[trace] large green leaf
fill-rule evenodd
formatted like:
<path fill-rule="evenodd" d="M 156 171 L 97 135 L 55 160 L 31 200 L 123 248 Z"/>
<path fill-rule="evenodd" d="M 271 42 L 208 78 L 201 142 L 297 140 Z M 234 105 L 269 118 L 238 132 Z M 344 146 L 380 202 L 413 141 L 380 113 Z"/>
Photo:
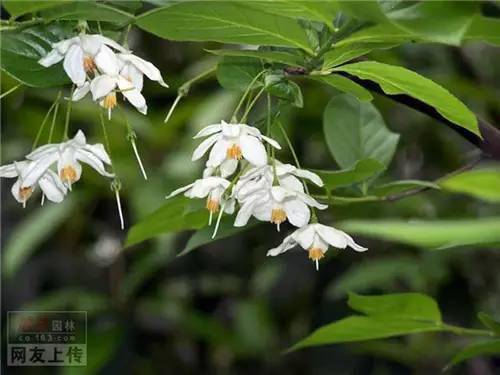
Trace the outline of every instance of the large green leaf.
<path fill-rule="evenodd" d="M 340 9 L 349 15 L 356 18 L 376 22 L 386 22 L 386 16 L 379 4 L 377 0 L 368 0 L 364 1 L 350 0 L 343 0 L 339 2 Z"/>
<path fill-rule="evenodd" d="M 229 56 L 225 56 L 218 62 L 217 69 L 217 79 L 221 86 L 227 89 L 243 91 L 251 84 L 254 79 L 264 68 L 262 62 L 258 59 L 250 57 Z M 263 84 L 260 82 L 256 82 L 253 88 Z"/>
<path fill-rule="evenodd" d="M 325 71 L 354 59 L 365 55 L 376 49 L 386 49 L 394 47 L 398 45 L 397 43 L 361 43 L 359 44 L 349 44 L 337 47 L 336 45 L 330 50 L 324 54 L 323 59 L 324 57 L 322 70 Z"/>
<path fill-rule="evenodd" d="M 416 189 L 428 188 L 433 189 L 439 189 L 439 185 L 432 182 L 427 181 L 413 180 L 401 180 L 379 185 L 374 187 L 371 191 L 374 195 L 383 197 L 394 194 L 398 194 L 402 193 Z"/>
<path fill-rule="evenodd" d="M 496 339 L 494 340 L 482 341 L 471 344 L 463 349 L 453 357 L 450 363 L 446 367 L 447 370 L 452 366 L 469 359 L 477 357 L 486 356 L 500 355 L 500 339 Z"/>
<path fill-rule="evenodd" d="M 68 2 L 72 0 L 35 0 L 31 1 L 27 0 L 22 1 L 18 0 L 3 0 L 2 5 L 7 11 L 10 15 L 16 17 L 28 13 L 34 12 L 54 6 L 61 5 L 61 3 Z"/>
<path fill-rule="evenodd" d="M 413 97 L 433 107 L 443 116 L 452 122 L 480 135 L 475 115 L 459 100 L 449 92 L 441 86 L 430 80 L 414 72 L 402 67 L 385 64 L 373 61 L 365 61 L 341 66 L 333 69 L 339 71 L 343 71 L 363 79 L 374 81 L 379 84 L 384 92 L 391 95 L 400 94 L 405 94 Z"/>
<path fill-rule="evenodd" d="M 281 51 L 272 51 L 252 50 L 224 49 L 222 50 L 208 50 L 210 53 L 221 56 L 230 56 L 245 57 L 258 58 L 266 61 L 285 64 L 290 66 L 303 67 L 305 63 L 304 59 L 297 55 L 293 54 L 289 52 Z"/>
<path fill-rule="evenodd" d="M 189 1 L 153 10 L 142 15 L 137 18 L 137 25 L 147 31 L 164 38 L 173 40 L 214 41 L 228 43 L 298 47 L 312 54 L 305 31 L 301 28 L 296 20 L 286 17 L 268 13 L 251 7 L 239 2 L 212 1 L 208 2 L 200 1 Z"/>
<path fill-rule="evenodd" d="M 448 177 L 440 181 L 439 184 L 443 189 L 454 192 L 467 194 L 475 197 L 493 202 L 500 202 L 500 168 L 485 168 L 468 171 Z"/>
<path fill-rule="evenodd" d="M 46 206 L 37 209 L 27 217 L 24 221 L 20 223 L 10 235 L 6 244 L 3 250 L 3 261 L 2 268 L 4 277 L 11 277 L 44 240 L 48 238 L 71 214 L 77 203 L 78 199 L 74 197 L 58 204 L 46 204 Z"/>
<path fill-rule="evenodd" d="M 483 312 L 479 312 L 478 314 L 478 318 L 483 324 L 486 327 L 491 331 L 500 336 L 500 322 L 489 315 Z"/>
<path fill-rule="evenodd" d="M 267 74 L 264 79 L 265 83 L 266 91 L 274 96 L 279 98 L 297 107 L 302 108 L 303 106 L 303 96 L 299 85 L 292 81 L 287 79 L 284 75 L 278 74 Z"/>
<path fill-rule="evenodd" d="M 357 98 L 362 101 L 371 101 L 373 98 L 372 94 L 366 89 L 360 85 L 347 78 L 340 75 L 335 74 L 331 74 L 326 76 L 317 75 L 313 75 L 307 76 L 310 78 L 319 82 L 326 84 L 335 88 L 345 93 L 351 94 Z"/>
<path fill-rule="evenodd" d="M 385 170 L 385 166 L 375 159 L 364 159 L 356 162 L 355 166 L 345 169 L 333 171 L 315 170 L 315 171 L 322 179 L 327 189 L 333 190 L 339 187 L 346 186 L 365 181 L 373 177 L 379 173 Z"/>
<path fill-rule="evenodd" d="M 50 7 L 41 11 L 41 17 L 48 21 L 59 20 L 78 20 L 83 19 L 89 21 L 105 21 L 110 22 L 125 23 L 133 21 L 134 17 L 133 15 L 124 11 L 108 5 L 89 1 L 81 1 L 77 2 L 71 2 L 61 5 Z"/>
<path fill-rule="evenodd" d="M 368 46 L 372 44 L 374 46 L 392 44 L 394 45 L 403 44 L 409 41 L 421 41 L 421 38 L 390 23 L 386 23 L 364 28 L 335 43 L 335 47 L 339 48 L 347 46 L 365 45 Z"/>
<path fill-rule="evenodd" d="M 333 21 L 337 11 L 338 11 L 338 6 L 337 2 L 333 0 L 329 1 L 319 0 L 265 0 L 261 1 L 247 1 L 245 2 L 248 6 L 262 10 L 271 13 L 294 18 L 298 18 L 326 23 L 329 28 L 333 28 Z"/>
<path fill-rule="evenodd" d="M 208 223 L 208 215 L 206 210 L 196 209 L 190 206 L 189 199 L 182 197 L 177 197 L 170 199 L 158 209 L 136 224 L 130 229 L 127 235 L 126 246 L 130 246 L 162 234 L 192 229 L 199 229 Z"/>
<path fill-rule="evenodd" d="M 323 124 L 326 141 L 333 156 L 341 168 L 352 168 L 357 161 L 364 159 L 374 159 L 387 166 L 393 157 L 399 138 L 398 134 L 393 133 L 388 130 L 381 115 L 371 103 L 361 102 L 346 93 L 332 98 L 325 109 L 323 119 Z"/>
<path fill-rule="evenodd" d="M 453 220 L 413 221 L 383 220 L 379 221 L 371 220 L 356 220 L 346 221 L 339 224 L 342 229 L 352 233 L 409 244 L 420 247 L 436 249 L 463 246 L 471 246 L 482 247 L 492 244 L 500 243 L 500 217 L 492 217 L 490 218 L 482 218 Z"/>
<path fill-rule="evenodd" d="M 42 26 L 40 25 L 28 28 L 21 31 L 5 31 L 0 33 L 1 43 L 0 51 L 1 55 L 0 65 L 2 70 L 28 86 L 41 87 L 59 86 L 70 81 L 62 68 L 62 63 L 46 68 L 38 64 L 38 60 L 45 55 L 52 49 L 50 44 L 72 36 L 71 29 L 68 25 L 61 23 L 51 23 L 50 25 Z"/>
<path fill-rule="evenodd" d="M 356 310 L 363 312 L 368 316 L 352 316 L 321 327 L 292 347 L 292 350 L 312 346 L 385 338 L 409 334 L 442 330 L 440 312 L 434 300 L 424 295 L 416 293 L 409 293 L 405 294 L 392 294 L 380 296 L 360 296 L 351 294 L 349 298 L 349 305 Z"/>
<path fill-rule="evenodd" d="M 483 41 L 492 44 L 496 45 L 500 45 L 500 20 L 497 18 L 493 18 L 476 15 L 473 19 L 467 32 L 464 38 L 465 40 L 476 41 Z"/>

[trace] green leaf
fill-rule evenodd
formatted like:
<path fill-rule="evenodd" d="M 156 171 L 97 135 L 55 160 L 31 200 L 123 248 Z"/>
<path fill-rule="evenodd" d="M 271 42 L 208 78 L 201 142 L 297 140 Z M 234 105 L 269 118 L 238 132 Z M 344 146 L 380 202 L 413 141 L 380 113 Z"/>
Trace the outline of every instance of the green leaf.
<path fill-rule="evenodd" d="M 386 16 L 379 4 L 377 0 L 357 1 L 348 1 L 344 0 L 339 2 L 340 9 L 353 17 L 360 19 L 365 20 L 376 22 L 386 22 Z"/>
<path fill-rule="evenodd" d="M 290 66 L 301 67 L 305 66 L 305 61 L 299 56 L 288 52 L 282 51 L 271 51 L 251 50 L 224 49 L 220 50 L 207 50 L 207 52 L 220 56 L 230 56 L 245 57 L 258 58 L 270 62 L 285 64 Z"/>
<path fill-rule="evenodd" d="M 500 20 L 497 18 L 492 18 L 476 15 L 473 19 L 467 32 L 464 39 L 470 41 L 483 41 L 495 45 L 500 45 Z"/>
<path fill-rule="evenodd" d="M 262 62 L 257 59 L 248 57 L 241 57 L 225 56 L 218 62 L 216 75 L 217 79 L 221 86 L 227 89 L 232 90 L 245 91 L 246 89 L 257 75 L 262 72 L 263 68 Z M 256 81 L 253 88 L 258 87 L 262 83 Z"/>
<path fill-rule="evenodd" d="M 199 229 L 208 223 L 208 213 L 204 210 L 194 210 L 189 207 L 190 203 L 189 199 L 182 197 L 168 199 L 161 207 L 133 226 L 129 231 L 127 235 L 126 246 L 130 246 L 162 234 L 192 229 Z"/>
<path fill-rule="evenodd" d="M 487 314 L 483 312 L 479 312 L 478 315 L 479 320 L 483 323 L 483 325 L 498 335 L 500 335 L 500 321 L 494 319 L 494 318 Z"/>
<path fill-rule="evenodd" d="M 400 293 L 375 296 L 365 296 L 349 293 L 348 305 L 354 310 L 371 316 L 392 317 L 396 319 L 413 319 L 421 321 L 431 321 L 436 323 L 441 322 L 441 314 L 438 306 L 435 300 L 426 295 L 418 293 Z"/>
<path fill-rule="evenodd" d="M 61 5 L 65 0 L 47 0 L 49 1 L 41 0 L 30 1 L 10 0 L 2 0 L 2 6 L 8 11 L 11 16 L 17 17 L 21 15 L 34 12 L 54 6 Z"/>
<path fill-rule="evenodd" d="M 397 43 L 362 43 L 360 44 L 353 44 L 337 46 L 333 47 L 332 49 L 325 53 L 324 58 L 322 70 L 325 71 L 354 59 L 365 55 L 376 49 L 389 49 L 397 46 Z"/>
<path fill-rule="evenodd" d="M 314 170 L 322 179 L 327 189 L 333 190 L 339 187 L 346 186 L 365 181 L 385 170 L 385 166 L 378 161 L 373 159 L 364 159 L 356 162 L 356 163 L 353 167 L 341 170 L 334 171 Z"/>
<path fill-rule="evenodd" d="M 69 80 L 62 67 L 62 63 L 46 68 L 37 63 L 39 59 L 44 56 L 52 49 L 50 44 L 72 36 L 71 29 L 68 24 L 58 23 L 51 23 L 50 25 L 44 26 L 36 26 L 25 29 L 21 31 L 4 31 L 0 33 L 0 51 L 1 55 L 0 66 L 3 71 L 26 85 L 36 87 L 42 87 L 59 86 L 69 82 Z"/>
<path fill-rule="evenodd" d="M 242 3 L 237 3 L 221 1 L 189 1 L 153 10 L 142 15 L 137 18 L 137 25 L 147 31 L 167 39 L 185 41 L 213 41 L 227 43 L 262 45 L 298 47 L 311 54 L 314 53 L 309 45 L 305 31 L 300 27 L 297 21 L 290 18 L 272 14 L 250 7 Z"/>
<path fill-rule="evenodd" d="M 3 250 L 3 275 L 8 278 L 13 276 L 19 268 L 37 248 L 46 239 L 70 216 L 76 205 L 78 200 L 74 196 L 72 199 L 68 199 L 61 203 L 55 204 L 48 204 L 44 207 L 37 208 L 22 222 L 18 225 L 10 235 Z"/>
<path fill-rule="evenodd" d="M 467 194 L 477 198 L 493 202 L 500 202 L 500 168 L 496 167 L 497 168 L 487 168 L 468 171 L 448 177 L 438 183 L 443 189 L 454 192 Z"/>
<path fill-rule="evenodd" d="M 417 3 L 401 9 L 394 10 L 387 14 L 388 19 L 404 30 L 428 41 L 443 43 L 459 46 L 467 30 L 477 9 L 477 3 L 469 2 L 429 1 Z"/>
<path fill-rule="evenodd" d="M 271 13 L 294 18 L 298 18 L 325 23 L 329 28 L 333 29 L 333 21 L 338 9 L 337 1 L 311 0 L 265 0 L 263 1 L 255 1 L 245 2 L 248 6 L 262 10 Z"/>
<path fill-rule="evenodd" d="M 234 218 L 230 217 L 226 217 L 221 220 L 220 226 L 216 236 L 213 239 L 212 236 L 214 231 L 214 227 L 206 227 L 199 230 L 193 234 L 184 247 L 178 256 L 183 256 L 200 247 L 209 243 L 217 241 L 234 235 L 249 229 L 257 224 L 256 222 L 252 222 L 248 225 L 244 227 L 234 227 Z"/>
<path fill-rule="evenodd" d="M 333 97 L 325 109 L 323 119 L 323 125 L 326 141 L 331 153 L 340 167 L 345 168 L 351 168 L 361 159 L 374 159 L 387 166 L 391 160 L 396 149 L 399 138 L 398 134 L 393 133 L 388 130 L 382 117 L 376 108 L 370 103 L 360 102 L 355 98 L 346 94 L 342 94 Z"/>
<path fill-rule="evenodd" d="M 459 100 L 445 89 L 434 82 L 414 72 L 402 67 L 370 61 L 365 61 L 341 66 L 333 69 L 339 71 L 343 71 L 356 76 L 362 79 L 367 79 L 375 82 L 380 85 L 383 91 L 389 95 L 404 94 L 411 96 L 433 107 L 443 116 L 452 122 L 469 130 L 478 135 L 480 135 L 475 115 Z"/>
<path fill-rule="evenodd" d="M 416 189 L 423 188 L 440 189 L 439 185 L 432 182 L 427 181 L 411 180 L 402 180 L 375 186 L 371 191 L 372 194 L 383 197 L 394 194 L 398 194 Z"/>
<path fill-rule="evenodd" d="M 288 80 L 284 75 L 267 74 L 265 77 L 265 83 L 266 91 L 272 95 L 290 103 L 295 106 L 301 108 L 303 107 L 303 96 L 300 88 L 295 82 Z"/>
<path fill-rule="evenodd" d="M 99 21 L 123 23 L 127 23 L 133 21 L 134 17 L 133 15 L 124 11 L 108 5 L 89 1 L 85 1 L 81 2 L 72 2 L 61 5 L 51 7 L 41 11 L 41 17 L 49 22 L 55 20 L 77 20 L 84 19 L 88 21 Z"/>
<path fill-rule="evenodd" d="M 360 85 L 347 78 L 340 75 L 335 74 L 331 74 L 326 76 L 314 76 L 316 75 L 307 76 L 311 79 L 324 83 L 337 89 L 345 93 L 350 94 L 362 101 L 369 101 L 373 100 L 372 94 L 366 89 Z"/>
<path fill-rule="evenodd" d="M 372 43 L 374 46 L 381 45 L 392 44 L 395 46 L 411 41 L 421 41 L 421 38 L 390 23 L 386 23 L 362 29 L 339 41 L 335 45 L 336 48 L 340 48 L 345 46 L 358 45 L 364 45 L 368 46 Z"/>
<path fill-rule="evenodd" d="M 474 343 L 468 346 L 463 349 L 452 358 L 451 362 L 447 365 L 445 369 L 448 369 L 452 366 L 472 358 L 483 356 L 491 356 L 500 354 L 500 339 L 496 339 L 494 340 L 482 341 Z"/>
<path fill-rule="evenodd" d="M 371 237 L 404 243 L 424 248 L 439 249 L 461 246 L 468 246 L 483 247 L 489 244 L 493 244 L 500 243 L 500 217 L 492 217 L 488 218 L 463 219 L 457 220 L 412 221 L 384 220 L 379 221 L 371 220 L 353 220 L 340 223 L 339 227 L 348 232 Z"/>

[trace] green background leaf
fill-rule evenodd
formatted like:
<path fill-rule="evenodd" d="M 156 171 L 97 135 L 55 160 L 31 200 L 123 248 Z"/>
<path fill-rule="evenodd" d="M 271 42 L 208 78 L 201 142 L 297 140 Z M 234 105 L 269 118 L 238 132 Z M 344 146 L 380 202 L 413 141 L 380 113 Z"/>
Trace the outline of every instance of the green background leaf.
<path fill-rule="evenodd" d="M 385 170 L 385 165 L 374 159 L 365 159 L 357 161 L 354 167 L 333 171 L 314 170 L 322 179 L 326 188 L 333 190 L 342 186 L 346 186 L 365 181 Z"/>
<path fill-rule="evenodd" d="M 448 191 L 467 194 L 477 198 L 493 202 L 500 202 L 500 168 L 485 168 L 468 171 L 448 177 L 440 181 L 439 184 L 442 188 Z"/>

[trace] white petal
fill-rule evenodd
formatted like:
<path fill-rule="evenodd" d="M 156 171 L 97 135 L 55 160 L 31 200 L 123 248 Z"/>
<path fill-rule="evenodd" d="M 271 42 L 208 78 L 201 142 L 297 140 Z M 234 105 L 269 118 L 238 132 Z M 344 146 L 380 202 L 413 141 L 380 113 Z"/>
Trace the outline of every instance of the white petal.
<path fill-rule="evenodd" d="M 207 126 L 202 129 L 193 137 L 194 139 L 203 137 L 208 136 L 215 133 L 220 132 L 222 128 L 222 125 L 220 124 L 213 124 Z"/>
<path fill-rule="evenodd" d="M 223 121 L 221 122 L 222 128 L 222 132 L 225 137 L 231 138 L 235 138 L 239 136 L 242 128 L 241 128 L 239 124 L 229 124 Z"/>
<path fill-rule="evenodd" d="M 114 76 L 118 75 L 120 68 L 120 64 L 114 52 L 110 48 L 105 45 L 102 45 L 94 60 L 97 67 L 105 74 L 109 75 Z"/>
<path fill-rule="evenodd" d="M 243 157 L 252 164 L 258 166 L 267 165 L 267 154 L 265 148 L 261 142 L 256 138 L 252 136 L 246 135 L 240 136 L 240 145 Z"/>
<path fill-rule="evenodd" d="M 17 170 L 15 163 L 10 163 L 12 164 L 5 165 L 0 167 L 0 177 L 9 178 L 13 178 L 18 176 L 18 169 Z M 16 164 L 25 163 L 26 165 L 26 162 L 16 162 Z M 18 168 L 24 169 L 22 166 Z"/>
<path fill-rule="evenodd" d="M 42 58 L 38 60 L 39 64 L 45 67 L 48 67 L 53 65 L 61 61 L 64 57 L 64 55 L 60 53 L 57 49 L 54 49 L 51 51 L 46 55 Z"/>
<path fill-rule="evenodd" d="M 328 226 L 320 224 L 316 224 L 315 230 L 326 242 L 333 246 L 337 248 L 343 249 L 348 246 L 355 250 L 355 251 L 362 252 L 368 249 L 355 243 L 353 239 L 348 234 L 344 232 Z"/>
<path fill-rule="evenodd" d="M 306 194 L 297 193 L 298 198 L 299 198 L 305 203 L 308 205 L 322 210 L 328 208 L 328 205 L 322 204 L 320 203 L 310 196 Z"/>
<path fill-rule="evenodd" d="M 40 179 L 38 183 L 41 189 L 45 195 L 50 201 L 58 203 L 63 201 L 66 193 L 66 188 L 64 187 L 55 173 L 51 171 L 47 171 L 52 173 L 47 173 Z"/>
<path fill-rule="evenodd" d="M 20 196 L 21 183 L 21 179 L 19 179 L 12 185 L 11 190 L 11 192 L 15 199 L 20 203 L 24 203 L 24 199 Z"/>
<path fill-rule="evenodd" d="M 286 175 L 282 177 L 279 177 L 279 184 L 285 188 L 289 190 L 297 192 L 304 193 L 304 188 L 302 183 L 299 179 L 292 175 Z"/>
<path fill-rule="evenodd" d="M 203 198 L 207 197 L 210 192 L 216 188 L 221 187 L 224 189 L 228 187 L 230 183 L 226 180 L 222 178 L 213 176 L 209 177 L 195 181 L 192 189 L 185 195 L 191 198 Z"/>
<path fill-rule="evenodd" d="M 79 43 L 79 39 L 78 36 L 70 38 L 52 44 L 52 48 L 57 49 L 59 53 L 65 55 L 72 44 Z"/>
<path fill-rule="evenodd" d="M 72 143 L 77 145 L 81 147 L 84 147 L 86 144 L 86 139 L 85 135 L 81 129 L 80 128 L 72 139 Z"/>
<path fill-rule="evenodd" d="M 82 99 L 83 97 L 87 95 L 87 94 L 90 90 L 90 84 L 87 80 L 83 85 L 79 86 L 77 86 L 73 93 L 72 97 L 72 101 L 78 101 Z"/>
<path fill-rule="evenodd" d="M 295 175 L 299 177 L 308 179 L 309 180 L 318 186 L 322 187 L 324 184 L 320 177 L 316 174 L 310 171 L 301 169 L 296 169 L 294 172 Z"/>
<path fill-rule="evenodd" d="M 131 82 L 120 76 L 118 79 L 118 86 L 125 97 L 132 105 L 144 113 L 144 108 L 146 108 L 146 101 L 144 97 L 139 90 L 134 87 Z"/>
<path fill-rule="evenodd" d="M 262 199 L 258 201 L 253 210 L 253 214 L 257 219 L 261 221 L 270 222 L 272 216 L 273 204 L 272 200 L 268 199 Z"/>
<path fill-rule="evenodd" d="M 85 54 L 89 55 L 93 57 L 99 52 L 103 44 L 101 40 L 99 39 L 98 35 L 94 35 L 82 34 L 79 37 L 79 42 L 81 47 Z"/>
<path fill-rule="evenodd" d="M 83 52 L 79 45 L 73 44 L 69 49 L 65 57 L 63 65 L 65 71 L 73 83 L 79 86 L 83 85 L 86 79 L 86 75 L 83 64 Z"/>
<path fill-rule="evenodd" d="M 276 256 L 283 253 L 297 245 L 297 243 L 294 238 L 292 233 L 292 235 L 287 236 L 279 246 L 269 250 L 268 249 L 267 256 Z"/>
<path fill-rule="evenodd" d="M 169 199 L 173 197 L 190 189 L 194 184 L 195 183 L 192 183 L 190 184 L 177 189 L 172 192 L 167 196 L 166 195 L 166 199 Z"/>
<path fill-rule="evenodd" d="M 234 224 L 234 226 L 238 227 L 245 226 L 252 215 L 254 208 L 259 201 L 261 197 L 258 195 L 254 195 L 252 198 L 247 200 L 241 207 L 236 217 Z"/>
<path fill-rule="evenodd" d="M 226 201 L 224 205 L 224 212 L 231 215 L 234 213 L 235 209 L 236 202 L 235 199 L 230 199 Z"/>
<path fill-rule="evenodd" d="M 278 142 L 273 139 L 263 135 L 262 134 L 261 138 L 271 145 L 273 147 L 279 150 L 281 149 L 281 147 Z"/>
<path fill-rule="evenodd" d="M 229 148 L 229 143 L 223 139 L 220 139 L 216 141 L 216 142 L 213 146 L 210 152 L 209 157 L 207 162 L 207 166 L 212 167 L 218 167 L 226 158 L 227 152 L 228 146 Z"/>
<path fill-rule="evenodd" d="M 49 154 L 53 153 L 57 153 L 59 145 L 57 144 L 47 144 L 37 148 L 30 153 L 26 155 L 26 159 L 34 160 L 45 157 Z"/>
<path fill-rule="evenodd" d="M 128 50 L 113 40 L 107 37 L 100 35 L 95 35 L 101 42 L 123 53 L 128 52 Z"/>
<path fill-rule="evenodd" d="M 77 149 L 75 152 L 75 159 L 85 163 L 90 166 L 100 174 L 106 177 L 110 177 L 110 178 L 114 177 L 114 174 L 107 172 L 101 160 L 90 152 L 83 149 Z"/>
<path fill-rule="evenodd" d="M 125 60 L 128 61 L 134 65 L 138 69 L 147 76 L 150 80 L 159 82 L 162 86 L 167 87 L 169 86 L 164 82 L 160 72 L 158 68 L 151 63 L 139 57 L 132 54 L 124 54 L 120 56 Z"/>
<path fill-rule="evenodd" d="M 300 245 L 303 249 L 309 249 L 313 243 L 316 233 L 313 225 L 308 225 L 301 228 L 300 228 L 293 233 L 294 238 Z"/>
<path fill-rule="evenodd" d="M 33 186 L 47 170 L 57 159 L 58 157 L 57 153 L 51 153 L 44 157 L 31 162 L 27 168 L 23 172 L 21 176 L 23 187 Z"/>
<path fill-rule="evenodd" d="M 128 63 L 124 65 L 124 66 L 120 71 L 120 75 L 132 83 L 133 86 L 140 91 L 142 90 L 143 86 L 143 75 L 136 67 L 129 63 Z"/>
<path fill-rule="evenodd" d="M 104 147 L 103 144 L 98 143 L 93 145 L 88 144 L 84 146 L 85 150 L 89 151 L 105 163 L 111 165 L 111 160 Z"/>
<path fill-rule="evenodd" d="M 200 143 L 196 149 L 194 151 L 192 157 L 192 161 L 198 160 L 199 159 L 205 155 L 205 154 L 220 137 L 220 135 L 218 134 L 214 134 Z"/>
<path fill-rule="evenodd" d="M 278 202 L 283 202 L 286 198 L 294 196 L 294 193 L 280 186 L 273 186 L 270 190 L 271 195 L 274 200 Z"/>
<path fill-rule="evenodd" d="M 309 222 L 310 218 L 310 210 L 306 204 L 301 201 L 297 199 L 293 199 L 289 200 L 286 200 L 283 204 L 284 209 L 287 215 L 288 221 L 293 225 L 297 227 L 301 227 L 305 225 Z"/>
<path fill-rule="evenodd" d="M 226 159 L 221 163 L 220 168 L 220 170 L 221 176 L 225 178 L 232 175 L 236 170 L 238 165 L 238 160 L 234 159 Z"/>
<path fill-rule="evenodd" d="M 81 176 L 82 167 L 76 160 L 75 152 L 76 150 L 71 147 L 68 147 L 60 153 L 57 165 L 58 174 L 60 177 L 62 169 L 65 168 L 70 167 L 74 169 L 76 173 L 76 177 L 73 183 L 79 180 Z"/>
<path fill-rule="evenodd" d="M 116 78 L 108 75 L 101 75 L 93 79 L 90 84 L 90 87 L 94 101 L 99 99 L 105 96 L 109 93 L 116 88 L 117 82 Z"/>

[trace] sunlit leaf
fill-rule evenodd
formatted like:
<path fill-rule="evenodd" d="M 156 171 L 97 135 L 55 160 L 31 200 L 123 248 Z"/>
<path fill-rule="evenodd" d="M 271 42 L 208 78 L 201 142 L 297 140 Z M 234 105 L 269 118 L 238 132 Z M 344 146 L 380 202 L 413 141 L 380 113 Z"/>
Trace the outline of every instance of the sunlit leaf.
<path fill-rule="evenodd" d="M 333 69 L 350 73 L 360 78 L 374 81 L 380 85 L 384 92 L 390 95 L 401 94 L 405 94 L 413 97 L 433 107 L 443 116 L 452 122 L 480 135 L 475 115 L 459 100 L 449 92 L 441 86 L 430 80 L 414 72 L 402 67 L 385 64 L 373 61 L 365 61 L 341 66 Z"/>
<path fill-rule="evenodd" d="M 332 47 L 332 49 L 325 53 L 323 57 L 324 59 L 322 70 L 327 70 L 339 65 L 343 64 L 352 60 L 365 55 L 376 49 L 387 49 L 392 48 L 398 45 L 397 43 L 362 43 L 358 44 L 350 44 L 337 47 L 337 46 Z"/>
<path fill-rule="evenodd" d="M 487 314 L 483 312 L 479 312 L 478 315 L 479 320 L 483 323 L 483 325 L 498 335 L 500 335 L 500 321 L 494 319 L 494 318 Z"/>
<path fill-rule="evenodd" d="M 453 357 L 450 363 L 446 367 L 447 370 L 452 366 L 472 358 L 488 356 L 499 355 L 500 353 L 500 339 L 496 339 L 494 340 L 482 341 L 471 344 L 463 349 Z"/>
<path fill-rule="evenodd" d="M 206 50 L 209 52 L 216 55 L 223 56 L 228 56 L 247 57 L 258 58 L 267 61 L 285 64 L 291 66 L 302 67 L 305 63 L 303 59 L 296 55 L 288 52 L 282 51 L 272 51 L 250 50 L 227 49 L 225 50 Z"/>
<path fill-rule="evenodd" d="M 478 15 L 476 15 L 473 19 L 467 32 L 464 38 L 465 40 L 476 41 L 483 41 L 495 45 L 500 45 L 500 20 L 497 18 L 486 17 Z"/>
<path fill-rule="evenodd" d="M 385 170 L 384 165 L 378 161 L 373 159 L 364 159 L 358 161 L 353 167 L 340 170 L 333 171 L 315 170 L 315 172 L 319 174 L 323 181 L 326 188 L 332 190 L 342 186 L 346 186 L 365 181 L 381 172 Z"/>
<path fill-rule="evenodd" d="M 443 189 L 448 191 L 467 194 L 477 198 L 493 202 L 500 202 L 500 168 L 485 168 L 483 169 L 477 169 L 468 171 L 448 177 L 440 181 L 439 184 Z"/>
<path fill-rule="evenodd" d="M 3 0 L 2 5 L 7 11 L 10 15 L 16 17 L 28 13 L 36 12 L 37 11 L 59 5 L 65 1 L 70 1 L 68 0 L 35 0 L 31 1 L 27 0 L 22 1 L 18 0 Z"/>
<path fill-rule="evenodd" d="M 217 79 L 222 87 L 232 90 L 244 91 L 251 84 L 253 80 L 264 68 L 262 63 L 259 59 L 247 57 L 229 56 L 225 56 L 218 62 L 217 69 Z M 254 84 L 254 88 L 262 84 L 258 81 Z"/>
<path fill-rule="evenodd" d="M 378 196 L 385 196 L 407 192 L 412 190 L 424 188 L 439 189 L 439 185 L 429 181 L 409 180 L 400 180 L 376 186 L 372 188 L 371 193 L 372 193 Z"/>
<path fill-rule="evenodd" d="M 320 76 L 312 75 L 308 76 L 309 78 L 323 83 L 333 87 L 345 93 L 350 94 L 362 101 L 371 101 L 373 98 L 372 94 L 366 89 L 360 85 L 347 78 L 340 75 L 335 74 L 331 74 L 326 76 Z"/>
<path fill-rule="evenodd" d="M 387 167 L 393 156 L 400 136 L 389 131 L 380 113 L 371 103 L 360 102 L 355 98 L 346 94 L 341 94 L 333 97 L 325 109 L 323 119 L 323 127 L 327 144 L 333 156 L 341 168 L 352 168 L 357 161 L 364 159 L 375 159 Z"/>
<path fill-rule="evenodd" d="M 77 20 L 84 19 L 88 21 L 101 21 L 121 23 L 125 23 L 133 21 L 134 17 L 132 14 L 117 8 L 105 4 L 88 1 L 76 1 L 48 8 L 41 11 L 41 17 L 48 21 L 59 20 Z"/>

